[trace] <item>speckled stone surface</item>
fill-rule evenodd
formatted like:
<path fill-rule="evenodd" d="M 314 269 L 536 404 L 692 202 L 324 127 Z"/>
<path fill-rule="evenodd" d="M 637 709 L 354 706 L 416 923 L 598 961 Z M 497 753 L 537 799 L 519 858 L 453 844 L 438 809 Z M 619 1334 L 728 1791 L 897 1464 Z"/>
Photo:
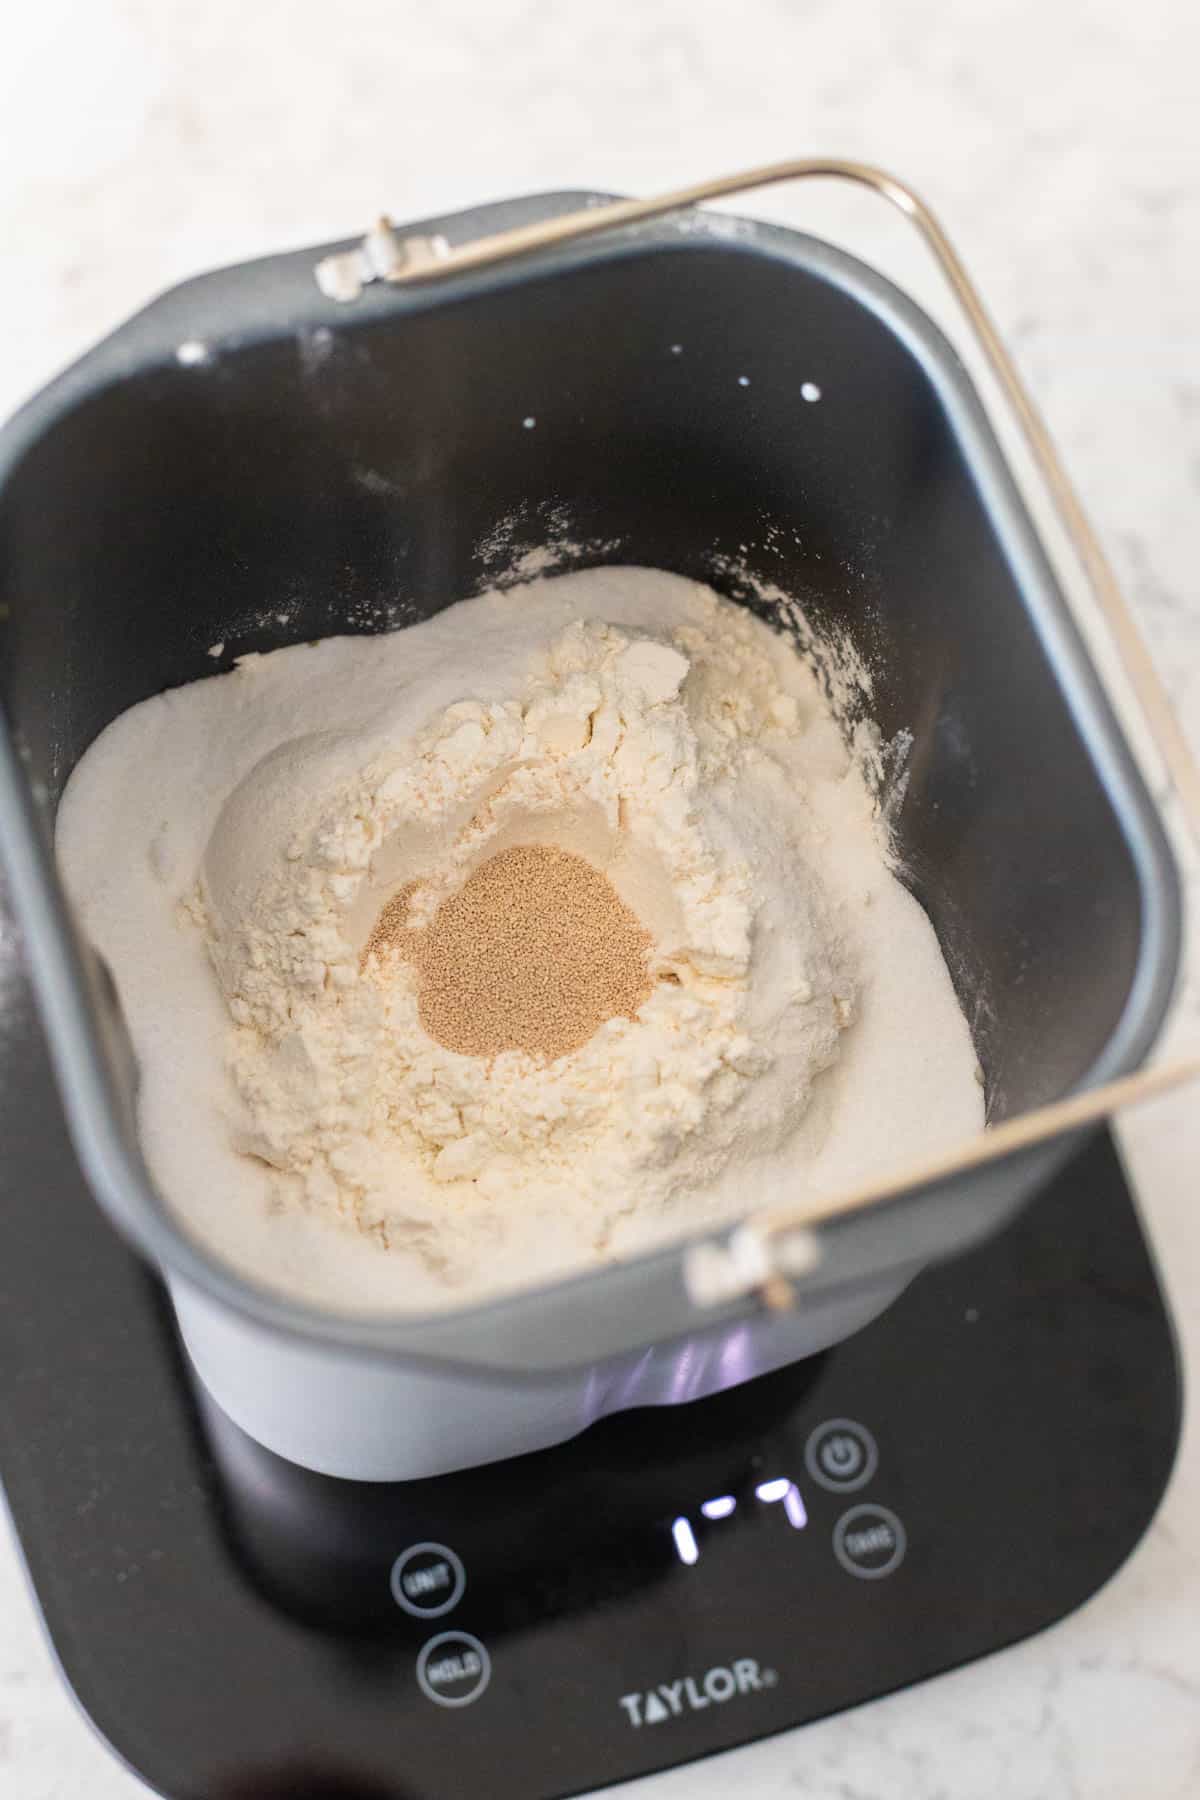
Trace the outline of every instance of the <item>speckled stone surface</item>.
<path fill-rule="evenodd" d="M 160 288 L 205 267 L 354 232 L 384 205 L 402 219 L 521 191 L 580 186 L 639 192 L 782 156 L 831 150 L 893 165 L 935 204 L 958 241 L 1055 432 L 1198 751 L 1200 747 L 1200 331 L 1200 141 L 1194 101 L 1200 15 L 1186 0 L 989 0 L 955 9 L 926 0 L 877 4 L 628 0 L 606 7 L 551 0 L 445 0 L 436 8 L 383 0 L 179 6 L 176 0 L 41 0 L 6 14 L 0 85 L 6 151 L 0 171 L 0 413 Z M 1200 1791 L 1200 1451 L 1190 1410 L 1181 1458 L 1164 1510 L 1130 1564 L 1084 1611 L 1032 1643 L 850 1715 L 621 1790 L 633 1800 L 716 1800 L 736 1789 L 766 1800 L 1181 1800 Z M 144 1791 L 92 1738 L 57 1677 L 0 1520 L 0 1794 L 7 1800 L 131 1800 Z M 1122 1134 L 1193 1370 L 1200 1364 L 1200 1101 L 1181 1095 L 1127 1120 Z M 821 217 L 791 195 L 751 209 L 803 224 Z M 1193 985 L 1174 1032 L 1194 1043 L 1198 1016 Z"/>

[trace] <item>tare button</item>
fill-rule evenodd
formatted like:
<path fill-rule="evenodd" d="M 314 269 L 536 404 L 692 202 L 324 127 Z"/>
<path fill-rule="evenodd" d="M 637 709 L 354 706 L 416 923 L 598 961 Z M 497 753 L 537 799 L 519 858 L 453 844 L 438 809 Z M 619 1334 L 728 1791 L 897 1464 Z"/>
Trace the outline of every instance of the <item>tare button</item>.
<path fill-rule="evenodd" d="M 814 1429 L 807 1442 L 804 1458 L 809 1474 L 821 1486 L 835 1492 L 850 1492 L 865 1486 L 875 1473 L 878 1465 L 878 1451 L 874 1438 L 864 1426 L 850 1419 L 832 1419 Z"/>
<path fill-rule="evenodd" d="M 415 1617 L 432 1618 L 444 1615 L 457 1605 L 465 1590 L 466 1581 L 463 1563 L 451 1549 L 433 1542 L 423 1542 L 411 1546 L 397 1557 L 392 1567 L 390 1581 L 393 1598 L 402 1609 Z"/>
<path fill-rule="evenodd" d="M 907 1547 L 906 1533 L 902 1523 L 894 1512 L 876 1504 L 863 1504 L 851 1508 L 838 1522 L 834 1530 L 833 1546 L 836 1557 L 846 1572 L 860 1579 L 875 1580 L 889 1575 L 902 1563 Z"/>

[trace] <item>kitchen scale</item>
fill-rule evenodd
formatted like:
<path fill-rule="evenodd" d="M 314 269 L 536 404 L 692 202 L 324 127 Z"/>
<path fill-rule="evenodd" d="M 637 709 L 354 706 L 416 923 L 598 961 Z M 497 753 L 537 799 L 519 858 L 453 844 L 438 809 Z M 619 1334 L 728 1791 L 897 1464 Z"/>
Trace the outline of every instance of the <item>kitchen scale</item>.
<path fill-rule="evenodd" d="M 1096 1135 L 1017 1221 L 981 1249 L 919 1277 L 888 1313 L 831 1352 L 709 1400 L 609 1417 L 572 1442 L 501 1465 L 404 1485 L 348 1484 L 285 1465 L 194 1399 L 158 1286 L 102 1218 L 75 1167 L 10 926 L 0 918 L 0 1472 L 61 1670 L 103 1738 L 146 1782 L 173 1800 L 325 1796 L 332 1800 L 551 1800 L 735 1747 L 909 1685 L 1028 1636 L 1078 1607 L 1114 1573 L 1148 1527 L 1170 1473 L 1180 1425 L 1180 1381 L 1172 1331 L 1129 1191 L 1109 1137 Z"/>

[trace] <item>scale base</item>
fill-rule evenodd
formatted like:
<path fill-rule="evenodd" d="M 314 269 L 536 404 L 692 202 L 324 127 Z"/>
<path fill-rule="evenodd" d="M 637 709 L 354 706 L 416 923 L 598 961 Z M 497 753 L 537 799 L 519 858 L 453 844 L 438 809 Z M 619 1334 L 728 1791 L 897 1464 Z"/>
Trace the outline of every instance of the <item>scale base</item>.
<path fill-rule="evenodd" d="M 0 1175 L 0 1317 L 0 1472 L 62 1670 L 97 1729 L 139 1775 L 171 1800 L 317 1795 L 344 1800 L 552 1800 L 729 1748 L 888 1693 L 1021 1639 L 1071 1612 L 1112 1576 L 1148 1526 L 1170 1473 L 1179 1430 L 1180 1390 L 1173 1332 L 1113 1145 L 1099 1135 L 1005 1234 L 967 1257 L 922 1276 L 881 1319 L 827 1355 L 711 1400 L 606 1419 L 573 1443 L 487 1470 L 394 1487 L 339 1483 L 284 1465 L 225 1422 L 195 1411 L 161 1293 L 105 1225 L 69 1161 L 48 1083 L 43 1108 L 0 1098 L 0 1137 L 12 1150 Z"/>

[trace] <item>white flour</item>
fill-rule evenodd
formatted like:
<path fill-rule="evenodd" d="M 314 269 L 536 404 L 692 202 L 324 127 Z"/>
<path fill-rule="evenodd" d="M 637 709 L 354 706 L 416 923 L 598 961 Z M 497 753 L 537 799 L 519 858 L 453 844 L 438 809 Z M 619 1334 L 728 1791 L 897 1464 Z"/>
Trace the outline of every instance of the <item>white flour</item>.
<path fill-rule="evenodd" d="M 402 633 L 290 648 L 134 707 L 101 735 L 72 776 L 58 816 L 59 860 L 86 930 L 112 967 L 142 1067 L 140 1123 L 147 1160 L 169 1202 L 199 1237 L 259 1280 L 345 1310 L 441 1306 L 627 1253 L 771 1198 L 820 1193 L 980 1127 L 983 1107 L 969 1035 L 927 919 L 890 871 L 874 804 L 808 665 L 759 621 L 698 585 L 653 571 L 604 568 L 478 597 Z M 487 856 L 524 843 L 557 844 L 600 867 L 652 936 L 654 989 L 635 1019 L 612 1018 L 580 1049 L 547 1065 L 514 1051 L 488 1062 L 443 1048 L 422 1031 L 414 971 L 361 959 L 372 926 L 389 896 L 415 881 L 410 920 L 422 924 Z"/>

